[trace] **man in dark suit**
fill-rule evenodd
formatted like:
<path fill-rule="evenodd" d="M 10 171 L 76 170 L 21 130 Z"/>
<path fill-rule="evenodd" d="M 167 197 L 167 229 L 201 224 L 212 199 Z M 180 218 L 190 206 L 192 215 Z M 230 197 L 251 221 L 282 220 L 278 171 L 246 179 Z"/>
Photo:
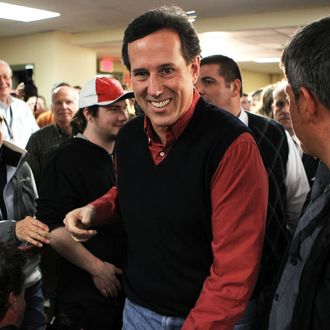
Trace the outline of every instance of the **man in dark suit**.
<path fill-rule="evenodd" d="M 275 274 L 278 270 L 282 257 L 290 239 L 290 227 L 294 228 L 297 223 L 309 187 L 301 159 L 289 135 L 285 130 L 283 126 L 271 119 L 262 117 L 243 110 L 240 101 L 242 93 L 242 79 L 238 64 L 232 59 L 222 55 L 207 56 L 201 60 L 201 72 L 196 87 L 205 100 L 231 113 L 247 125 L 254 135 L 259 146 L 269 177 L 269 194 L 266 233 L 259 279 L 251 303 L 256 299 L 259 304 L 259 312 L 269 301 L 269 294 Z M 259 314 L 258 319 L 263 316 Z"/>

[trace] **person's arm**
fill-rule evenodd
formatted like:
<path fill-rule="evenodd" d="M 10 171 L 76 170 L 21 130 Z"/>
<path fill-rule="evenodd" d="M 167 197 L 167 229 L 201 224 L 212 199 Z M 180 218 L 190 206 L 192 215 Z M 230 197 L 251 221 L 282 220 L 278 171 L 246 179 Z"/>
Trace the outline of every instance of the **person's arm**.
<path fill-rule="evenodd" d="M 310 189 L 307 176 L 303 165 L 302 160 L 296 147 L 290 135 L 286 132 L 288 144 L 288 151 L 289 149 L 286 171 L 287 171 L 285 180 L 287 201 L 287 221 L 288 225 L 294 228 L 297 224 L 307 195 Z"/>
<path fill-rule="evenodd" d="M 247 133 L 237 138 L 228 149 L 220 163 L 216 172 L 213 177 L 211 185 L 212 219 L 212 248 L 214 259 L 210 272 L 210 276 L 206 278 L 198 300 L 186 319 L 182 329 L 186 330 L 195 329 L 217 329 L 226 330 L 232 329 L 246 309 L 257 279 L 263 244 L 268 198 L 268 177 L 258 149 L 252 137 Z"/>
<path fill-rule="evenodd" d="M 63 257 L 72 263 L 89 273 L 92 277 L 95 285 L 100 292 L 105 296 L 109 296 L 116 297 L 121 289 L 120 283 L 116 275 L 121 275 L 121 270 L 110 263 L 104 262 L 95 256 L 90 252 L 79 242 L 74 241 L 70 235 L 65 229 L 64 227 L 59 227 L 50 232 L 50 245 Z"/>
<path fill-rule="evenodd" d="M 17 86 L 15 90 L 14 89 L 15 97 L 16 97 L 24 101 L 25 93 L 25 84 L 24 82 L 20 82 Z"/>
<path fill-rule="evenodd" d="M 74 240 L 79 241 L 85 241 L 97 234 L 97 230 L 87 229 L 92 226 L 96 226 L 98 225 L 105 224 L 108 219 L 116 217 L 118 214 L 118 190 L 116 186 L 114 186 L 104 195 L 99 198 L 93 202 L 81 208 L 74 209 L 67 214 L 64 219 L 65 228 L 69 231 Z"/>

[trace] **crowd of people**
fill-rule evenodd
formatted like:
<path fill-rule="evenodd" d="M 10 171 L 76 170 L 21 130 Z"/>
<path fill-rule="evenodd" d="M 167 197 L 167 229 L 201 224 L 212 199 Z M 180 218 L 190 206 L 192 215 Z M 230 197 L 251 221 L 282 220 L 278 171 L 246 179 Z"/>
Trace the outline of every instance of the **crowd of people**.
<path fill-rule="evenodd" d="M 132 91 L 124 90 L 117 78 L 94 76 L 80 88 L 64 83 L 57 84 L 51 92 L 51 110 L 47 110 L 45 98 L 35 95 L 25 102 L 12 95 L 12 72 L 8 62 L 0 61 L 0 329 L 45 330 L 117 330 L 171 330 L 326 329 L 330 328 L 330 318 L 327 308 L 330 298 L 329 283 L 330 141 L 330 16 L 311 23 L 298 31 L 284 47 L 281 63 L 285 79 L 248 95 L 243 93 L 243 82 L 238 64 L 233 59 L 219 54 L 202 58 L 198 36 L 184 11 L 176 6 L 164 6 L 146 12 L 129 23 L 124 34 L 122 50 L 123 62 L 130 74 Z M 128 110 L 134 102 L 136 117 L 131 119 Z"/>

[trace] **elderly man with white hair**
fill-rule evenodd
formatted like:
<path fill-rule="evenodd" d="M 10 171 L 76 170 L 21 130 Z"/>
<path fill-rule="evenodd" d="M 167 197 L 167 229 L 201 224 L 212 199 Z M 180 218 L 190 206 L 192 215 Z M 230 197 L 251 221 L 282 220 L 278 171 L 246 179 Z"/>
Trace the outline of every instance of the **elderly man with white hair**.
<path fill-rule="evenodd" d="M 19 99 L 11 96 L 12 86 L 12 71 L 8 63 L 0 59 L 0 113 L 4 119 L 4 125 L 2 126 L 2 130 L 4 139 L 13 143 L 22 148 L 25 148 L 28 140 L 32 133 L 33 133 L 39 129 L 34 117 L 26 103 Z"/>

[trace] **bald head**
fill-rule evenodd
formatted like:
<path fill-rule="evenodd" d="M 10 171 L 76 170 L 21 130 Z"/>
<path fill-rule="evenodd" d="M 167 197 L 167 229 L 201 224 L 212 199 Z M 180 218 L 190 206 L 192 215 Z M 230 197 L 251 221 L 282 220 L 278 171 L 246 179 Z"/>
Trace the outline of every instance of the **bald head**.
<path fill-rule="evenodd" d="M 62 128 L 69 127 L 71 121 L 74 115 L 78 109 L 78 97 L 79 97 L 78 93 L 74 88 L 66 86 L 61 86 L 54 89 L 52 93 L 52 103 L 51 107 L 54 114 L 54 118 L 55 122 Z"/>

